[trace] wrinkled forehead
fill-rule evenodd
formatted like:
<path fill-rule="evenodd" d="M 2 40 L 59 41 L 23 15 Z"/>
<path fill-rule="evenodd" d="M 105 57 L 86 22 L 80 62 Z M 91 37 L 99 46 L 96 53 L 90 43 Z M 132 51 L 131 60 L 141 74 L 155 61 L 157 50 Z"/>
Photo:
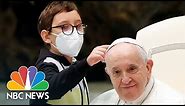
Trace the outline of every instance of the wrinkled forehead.
<path fill-rule="evenodd" d="M 115 45 L 108 50 L 105 55 L 105 61 L 107 69 L 109 70 L 113 69 L 113 67 L 121 68 L 122 70 L 123 66 L 125 68 L 129 66 L 130 64 L 134 64 L 138 63 L 135 61 L 138 60 L 139 56 L 138 55 L 138 51 L 136 46 L 132 44 L 128 43 L 121 42 L 123 43 L 119 43 Z"/>

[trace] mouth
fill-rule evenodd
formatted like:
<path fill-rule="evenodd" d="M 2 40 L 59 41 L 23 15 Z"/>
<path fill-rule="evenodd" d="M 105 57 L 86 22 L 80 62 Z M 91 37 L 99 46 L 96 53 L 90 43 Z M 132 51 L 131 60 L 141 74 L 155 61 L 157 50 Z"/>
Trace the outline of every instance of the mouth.
<path fill-rule="evenodd" d="M 123 88 L 128 89 L 133 87 L 137 85 L 136 84 L 132 84 L 130 85 L 126 85 L 120 86 Z"/>

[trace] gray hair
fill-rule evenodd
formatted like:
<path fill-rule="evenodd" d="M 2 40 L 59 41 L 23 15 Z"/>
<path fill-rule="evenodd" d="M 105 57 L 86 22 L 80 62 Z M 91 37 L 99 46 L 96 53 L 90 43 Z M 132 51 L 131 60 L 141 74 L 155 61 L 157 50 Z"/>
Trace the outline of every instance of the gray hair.
<path fill-rule="evenodd" d="M 136 45 L 136 46 L 141 57 L 141 59 L 142 57 L 145 63 L 146 63 L 148 59 L 148 57 L 147 52 L 143 49 L 144 48 L 138 45 Z"/>

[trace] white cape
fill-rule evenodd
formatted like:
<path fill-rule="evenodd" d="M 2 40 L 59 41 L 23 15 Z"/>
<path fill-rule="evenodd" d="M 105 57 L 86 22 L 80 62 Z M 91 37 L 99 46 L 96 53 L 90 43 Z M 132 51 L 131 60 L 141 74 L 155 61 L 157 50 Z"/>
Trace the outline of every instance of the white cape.
<path fill-rule="evenodd" d="M 151 78 L 151 79 L 146 87 L 144 92 L 143 93 L 139 98 L 134 101 L 130 102 L 129 103 L 123 100 L 120 100 L 118 95 L 116 91 L 113 89 L 107 91 L 101 94 L 93 100 L 90 104 L 91 105 L 185 105 L 185 96 L 179 93 L 165 84 L 156 79 Z"/>

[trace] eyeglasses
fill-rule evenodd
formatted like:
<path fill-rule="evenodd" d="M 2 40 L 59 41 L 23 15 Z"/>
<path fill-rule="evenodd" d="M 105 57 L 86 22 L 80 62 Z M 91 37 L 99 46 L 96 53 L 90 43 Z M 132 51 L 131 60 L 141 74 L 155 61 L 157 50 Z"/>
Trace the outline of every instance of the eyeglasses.
<path fill-rule="evenodd" d="M 88 26 L 84 24 L 79 24 L 75 26 L 71 25 L 72 24 L 63 24 L 65 25 L 60 25 L 52 27 L 50 28 L 61 28 L 63 33 L 66 35 L 71 35 L 73 33 L 74 29 L 74 26 L 76 28 L 78 34 L 81 35 L 85 34 L 85 28 Z"/>

